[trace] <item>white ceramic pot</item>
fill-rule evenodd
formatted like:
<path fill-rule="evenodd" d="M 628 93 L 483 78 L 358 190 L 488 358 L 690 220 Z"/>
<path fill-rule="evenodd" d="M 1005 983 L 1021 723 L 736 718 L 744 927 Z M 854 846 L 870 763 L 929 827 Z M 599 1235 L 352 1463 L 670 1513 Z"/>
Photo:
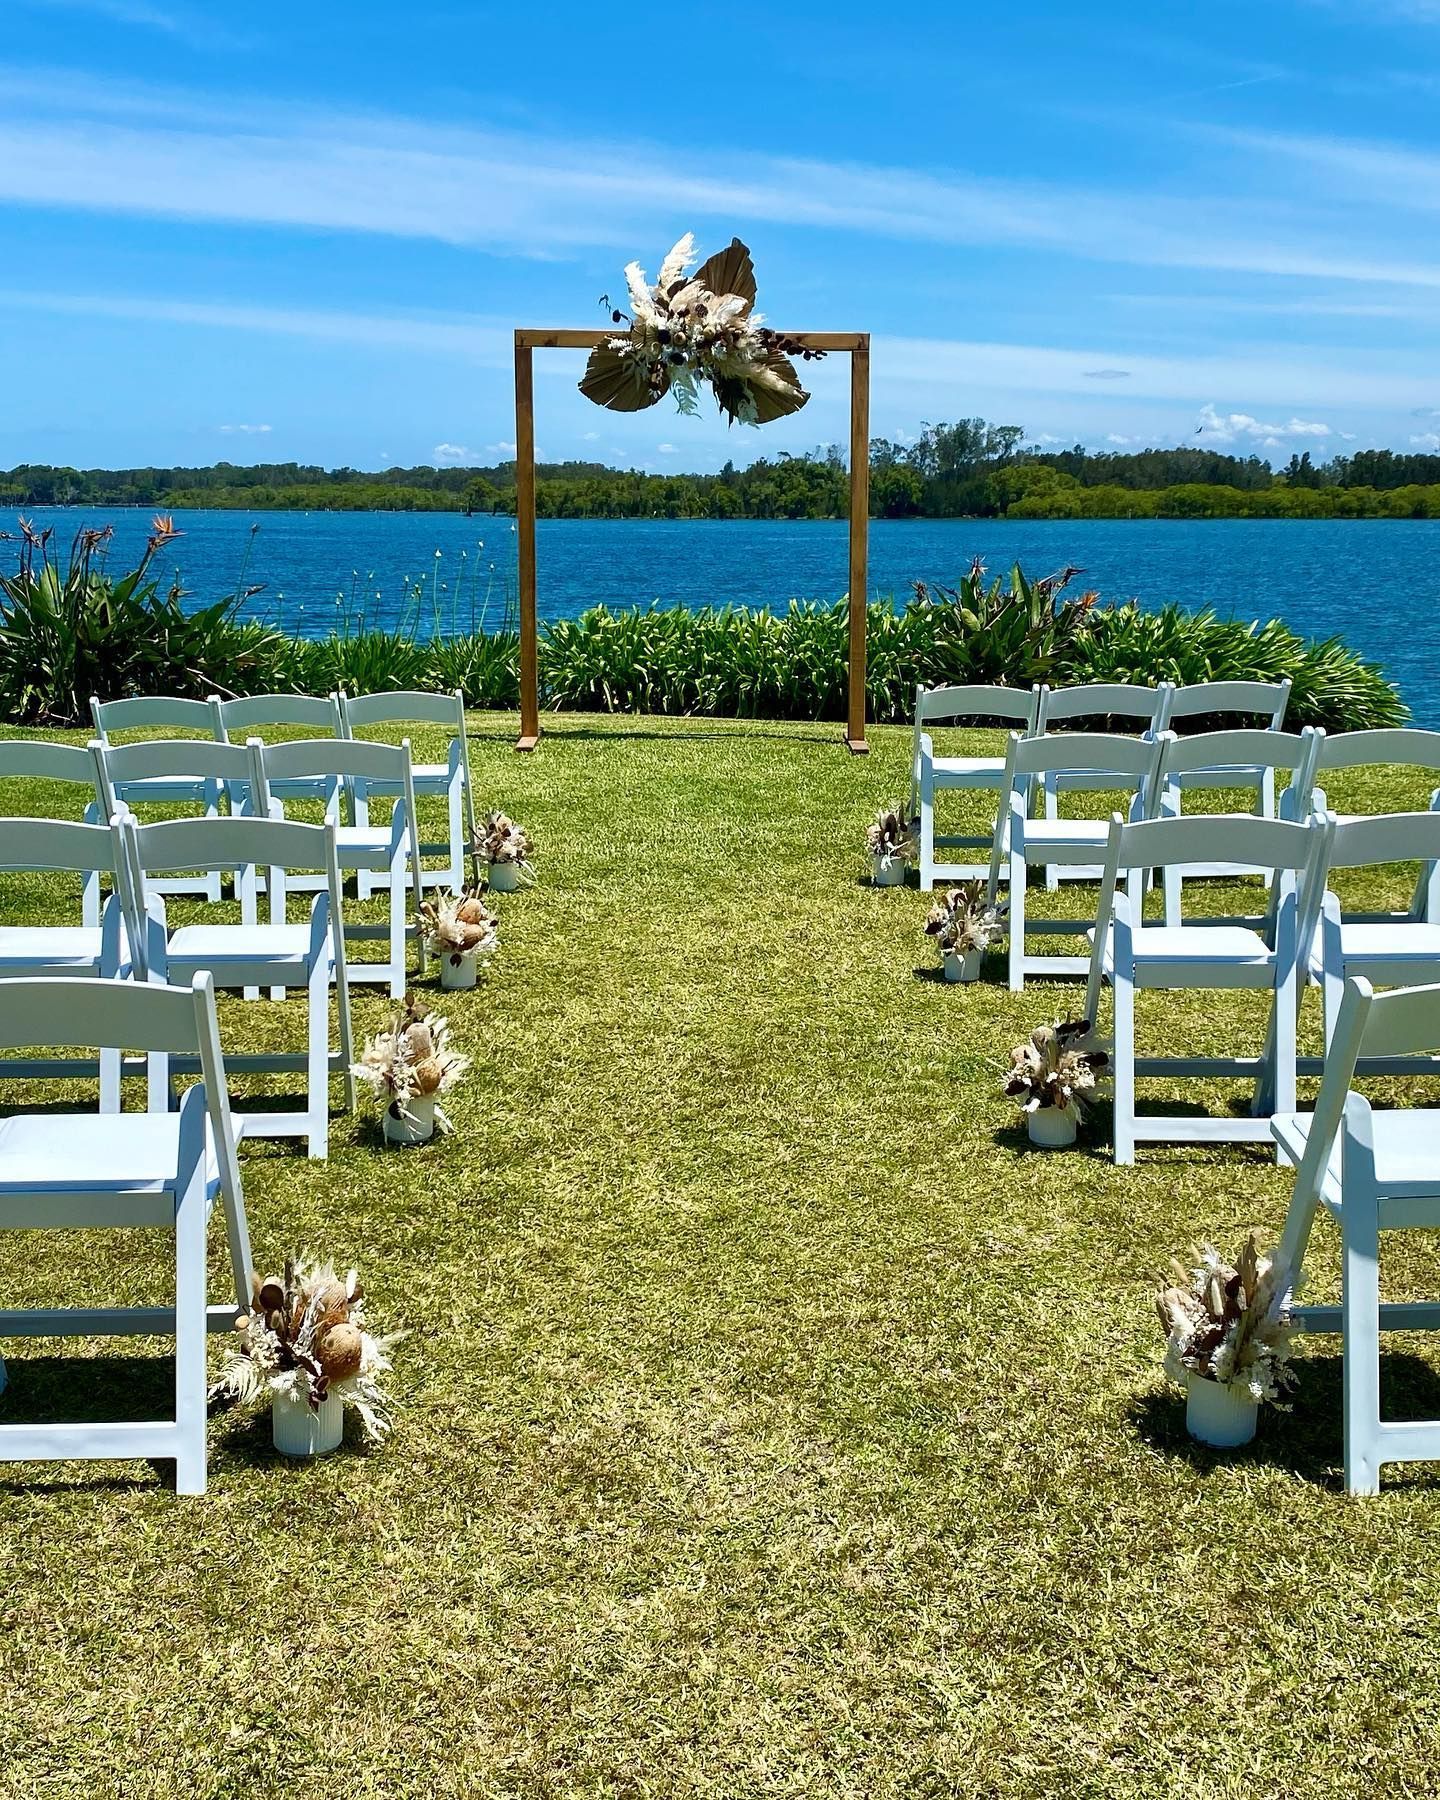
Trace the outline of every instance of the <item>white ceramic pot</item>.
<path fill-rule="evenodd" d="M 899 857 L 891 857 L 887 862 L 878 855 L 872 855 L 872 887 L 887 887 L 904 884 L 906 865 Z"/>
<path fill-rule="evenodd" d="M 1216 1448 L 1233 1448 L 1249 1443 L 1255 1437 L 1258 1420 L 1258 1403 L 1220 1383 L 1191 1373 L 1188 1378 L 1186 1420 L 1188 1432 L 1197 1441 Z"/>
<path fill-rule="evenodd" d="M 489 865 L 489 887 L 497 893 L 507 893 L 517 891 L 521 885 L 519 866 L 512 862 L 497 862 Z"/>
<path fill-rule="evenodd" d="M 983 952 L 980 948 L 975 947 L 963 953 L 945 952 L 942 961 L 943 979 L 949 983 L 970 983 L 978 980 Z"/>
<path fill-rule="evenodd" d="M 440 985 L 443 990 L 459 990 L 475 988 L 477 982 L 478 952 L 458 952 L 442 949 L 439 953 Z"/>
<path fill-rule="evenodd" d="M 275 1394 L 272 1400 L 272 1436 L 275 1449 L 284 1455 L 292 1457 L 311 1457 L 332 1451 L 339 1447 L 343 1434 L 343 1402 L 334 1395 L 328 1395 L 316 1411 L 306 1401 L 287 1394 Z"/>
<path fill-rule="evenodd" d="M 393 1102 L 384 1114 L 383 1123 L 384 1138 L 391 1143 L 405 1145 L 429 1141 L 434 1136 L 436 1097 L 432 1095 L 412 1095 L 404 1114 L 398 1111 L 399 1102 Z"/>
<path fill-rule="evenodd" d="M 1030 1111 L 1027 1115 L 1029 1141 L 1034 1145 L 1046 1148 L 1060 1148 L 1072 1146 L 1076 1142 L 1077 1119 L 1073 1108 L 1042 1106 Z"/>

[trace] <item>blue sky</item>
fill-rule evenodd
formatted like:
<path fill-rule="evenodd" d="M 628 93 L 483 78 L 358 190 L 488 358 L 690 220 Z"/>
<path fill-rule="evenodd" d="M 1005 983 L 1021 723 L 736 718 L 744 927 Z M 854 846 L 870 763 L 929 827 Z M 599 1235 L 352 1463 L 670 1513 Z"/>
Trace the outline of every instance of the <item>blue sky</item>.
<path fill-rule="evenodd" d="M 792 329 L 869 329 L 874 337 L 874 431 L 903 438 L 928 421 L 978 413 L 1058 444 L 1213 443 L 1278 458 L 1372 446 L 1440 448 L 1440 0 L 1212 0 L 1208 5 L 855 3 L 642 10 L 593 4 L 200 4 L 198 0 L 9 0 L 8 106 L 0 117 L 0 346 L 8 379 L 0 421 L 0 467 L 31 460 L 91 465 L 293 459 L 362 467 L 503 458 L 514 435 L 509 339 L 515 324 L 593 326 L 632 255 L 651 271 L 684 229 L 712 249 L 737 232 L 753 245 L 766 317 Z M 575 390 L 581 359 L 548 352 L 536 371 L 540 453 L 689 469 L 845 436 L 845 361 L 811 366 L 811 406 L 759 434 L 660 407 L 628 420 L 590 407 Z"/>

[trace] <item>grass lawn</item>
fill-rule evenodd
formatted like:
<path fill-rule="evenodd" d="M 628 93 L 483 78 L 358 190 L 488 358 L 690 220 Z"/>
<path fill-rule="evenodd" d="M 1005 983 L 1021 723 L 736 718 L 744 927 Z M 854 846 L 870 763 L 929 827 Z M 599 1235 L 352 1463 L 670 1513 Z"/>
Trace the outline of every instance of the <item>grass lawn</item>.
<path fill-rule="evenodd" d="M 505 805 L 538 839 L 540 886 L 502 900 L 502 944 L 480 989 L 445 1007 L 475 1071 L 447 1104 L 458 1134 L 419 1151 L 381 1151 L 373 1115 L 336 1120 L 329 1163 L 259 1144 L 241 1158 L 258 1262 L 308 1248 L 360 1266 L 377 1325 L 411 1332 L 396 1351 L 394 1439 L 297 1468 L 272 1455 L 266 1416 L 216 1416 L 206 1499 L 176 1501 L 167 1465 L 9 1465 L 0 1476 L 0 1793 L 21 1796 L 875 1796 L 1428 1796 L 1440 1786 L 1440 1495 L 1431 1469 L 1390 1467 L 1380 1501 L 1352 1503 L 1341 1492 L 1338 1343 L 1310 1340 L 1293 1414 L 1266 1413 L 1253 1448 L 1222 1456 L 1192 1446 L 1160 1371 L 1153 1275 L 1202 1235 L 1233 1251 L 1251 1223 L 1277 1236 L 1290 1183 L 1258 1150 L 1142 1149 L 1138 1168 L 1112 1167 L 1104 1106 L 1071 1154 L 1031 1153 L 998 1081 L 1008 1051 L 1035 1023 L 1079 1009 L 1081 985 L 1037 982 L 1011 997 L 993 955 L 977 988 L 937 984 L 915 890 L 870 891 L 859 843 L 875 804 L 903 793 L 908 734 L 879 730 L 867 762 L 845 756 L 834 728 L 555 718 L 535 757 L 513 755 L 504 718 L 473 719 L 478 800 Z M 170 1369 L 161 1342 L 12 1345 L 3 1419 L 163 1406 Z M 0 1234 L 0 1291 L 7 1305 L 156 1294 L 165 1248 L 56 1235 Z M 1142 1043 L 1218 1048 L 1260 1028 L 1245 999 L 1140 997 Z M 1437 1416 L 1440 1387 L 1423 1344 L 1398 1339 L 1387 1370 L 1396 1407 Z M 222 1032 L 234 1047 L 303 1026 L 299 999 L 280 1008 L 222 1001 Z M 1437 1257 L 1408 1243 L 1386 1266 L 1393 1294 L 1440 1291 Z M 1396 796 L 1362 773 L 1334 785 L 1338 806 L 1425 805 L 1422 781 Z M 1334 1292 L 1336 1238 L 1321 1226 L 1310 1297 Z M 356 999 L 357 1034 L 376 1028 L 388 1005 L 370 988 Z M 5 1100 L 52 1101 L 53 1090 L 10 1087 Z"/>

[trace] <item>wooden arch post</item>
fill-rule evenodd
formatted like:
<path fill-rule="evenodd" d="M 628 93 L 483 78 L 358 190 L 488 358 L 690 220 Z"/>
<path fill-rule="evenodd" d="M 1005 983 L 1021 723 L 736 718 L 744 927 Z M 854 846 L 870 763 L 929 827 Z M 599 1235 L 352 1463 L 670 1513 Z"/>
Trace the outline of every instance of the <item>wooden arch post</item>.
<path fill-rule="evenodd" d="M 592 350 L 608 342 L 614 331 L 576 330 L 515 329 L 516 493 L 520 634 L 520 730 L 516 750 L 533 751 L 540 736 L 539 708 L 533 354 L 536 349 Z M 868 333 L 786 332 L 786 338 L 810 350 L 849 354 L 851 360 L 849 557 L 848 562 L 848 699 L 845 741 L 852 753 L 867 753 L 866 712 L 868 552 L 870 339 Z"/>

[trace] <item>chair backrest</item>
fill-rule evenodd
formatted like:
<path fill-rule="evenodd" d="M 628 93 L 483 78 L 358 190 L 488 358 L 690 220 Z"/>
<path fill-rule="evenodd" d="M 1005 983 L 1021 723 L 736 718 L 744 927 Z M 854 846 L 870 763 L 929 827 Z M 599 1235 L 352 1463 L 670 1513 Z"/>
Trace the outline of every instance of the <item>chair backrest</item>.
<path fill-rule="evenodd" d="M 240 1182 L 224 1067 L 220 1049 L 214 990 L 210 974 L 200 972 L 189 988 L 91 978 L 28 977 L 0 983 L 0 1047 L 11 1048 L 41 1043 L 48 1048 L 85 1048 L 198 1054 L 214 1146 L 226 1195 L 239 1195 Z M 57 1166 L 63 1167 L 64 1124 L 57 1124 Z"/>
<path fill-rule="evenodd" d="M 388 781 L 403 780 L 411 765 L 409 739 L 398 745 L 350 739 L 296 740 L 270 746 L 251 738 L 249 746 L 266 783 L 295 778 L 334 779 L 337 783 L 349 779 Z"/>
<path fill-rule="evenodd" d="M 1055 737 L 1029 736 L 1011 733 L 1007 760 L 1010 783 L 1054 771 L 1083 774 L 1115 776 L 1114 787 L 1135 787 L 1152 782 L 1167 747 L 1162 734 L 1154 738 L 1096 733 L 1070 733 Z"/>
<path fill-rule="evenodd" d="M 1041 689 L 1036 683 L 1030 689 L 992 685 L 959 685 L 917 689 L 915 719 L 917 727 L 932 723 L 995 719 L 1017 721 L 1026 732 L 1034 730 Z"/>
<path fill-rule="evenodd" d="M 1126 822 L 1113 814 L 1107 852 L 1107 867 L 1133 872 L 1200 863 L 1228 862 L 1280 873 L 1304 874 L 1324 865 L 1332 823 L 1327 819 L 1313 818 L 1305 823 L 1263 818 L 1252 814 L 1194 815 Z"/>
<path fill-rule="evenodd" d="M 1440 771 L 1440 732 L 1413 726 L 1326 734 L 1319 750 L 1318 769 L 1322 771 L 1373 765 L 1397 764 Z"/>
<path fill-rule="evenodd" d="M 1330 868 L 1358 868 L 1405 862 L 1431 862 L 1440 860 L 1440 812 L 1425 811 L 1358 817 L 1335 822 L 1328 862 Z"/>
<path fill-rule="evenodd" d="M 322 697 L 291 694 L 266 694 L 225 700 L 213 696 L 211 702 L 217 722 L 215 736 L 228 743 L 236 735 L 247 737 L 263 726 L 307 729 L 335 739 L 343 735 L 340 701 L 336 694 Z"/>
<path fill-rule="evenodd" d="M 1292 687 L 1291 678 L 1272 682 L 1245 680 L 1216 680 L 1174 687 L 1168 708 L 1166 723 L 1192 717 L 1233 715 L 1267 719 L 1271 728 L 1278 731 L 1282 726 Z"/>
<path fill-rule="evenodd" d="M 63 820 L 21 818 L 0 818 L 0 870 L 118 874 L 121 851 L 115 825 Z"/>
<path fill-rule="evenodd" d="M 1162 767 L 1162 778 L 1203 770 L 1231 768 L 1270 768 L 1287 770 L 1296 775 L 1307 790 L 1313 783 L 1314 769 L 1322 735 L 1310 727 L 1297 734 L 1274 729 L 1245 728 L 1220 730 L 1176 738 L 1172 732 Z"/>
<path fill-rule="evenodd" d="M 38 779 L 72 783 L 86 788 L 98 799 L 95 764 L 89 750 L 78 745 L 35 739 L 0 739 L 0 779 Z"/>
<path fill-rule="evenodd" d="M 130 819 L 122 821 L 134 848 L 134 860 L 143 874 L 161 874 L 197 868 L 236 869 L 261 865 L 288 871 L 327 872 L 334 860 L 334 826 L 266 818 L 219 817 L 170 820 L 141 825 Z"/>
<path fill-rule="evenodd" d="M 1036 729 L 1041 735 L 1065 720 L 1107 717 L 1134 719 L 1140 727 L 1157 732 L 1165 727 L 1170 696 L 1175 692 L 1171 683 L 1161 683 L 1155 686 L 1121 683 L 1091 683 L 1058 689 L 1045 686 L 1041 687 Z"/>
<path fill-rule="evenodd" d="M 117 731 L 162 729 L 173 732 L 192 732 L 202 738 L 215 738 L 215 717 L 211 701 L 161 696 L 129 697 L 105 702 L 92 698 L 91 709 L 96 735 L 104 742 L 108 742 L 111 734 Z"/>
<path fill-rule="evenodd" d="M 464 694 L 458 689 L 451 693 L 438 693 L 409 690 L 383 692 L 358 696 L 339 695 L 341 715 L 347 738 L 354 731 L 389 725 L 416 722 L 448 726 L 458 735 L 464 735 Z"/>
<path fill-rule="evenodd" d="M 130 782 L 162 777 L 186 778 L 215 783 L 241 783 L 248 789 L 251 773 L 249 748 L 222 742 L 187 739 L 160 739 L 122 745 L 108 745 L 98 738 L 90 742 L 94 779 L 98 783 L 106 817 L 112 816 L 121 806 L 116 790 Z"/>

